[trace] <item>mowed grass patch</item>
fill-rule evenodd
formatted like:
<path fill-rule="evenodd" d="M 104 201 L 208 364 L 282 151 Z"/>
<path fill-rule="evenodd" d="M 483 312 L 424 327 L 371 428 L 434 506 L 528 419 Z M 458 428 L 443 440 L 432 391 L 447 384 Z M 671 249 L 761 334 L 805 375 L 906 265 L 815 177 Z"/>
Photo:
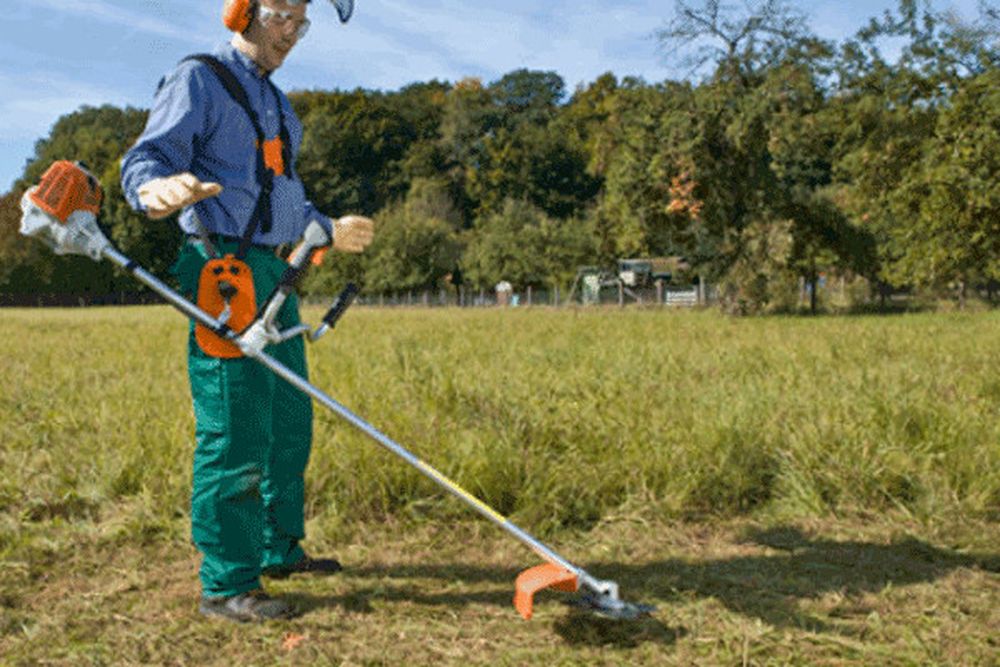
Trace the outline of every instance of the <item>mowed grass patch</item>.
<path fill-rule="evenodd" d="M 270 591 L 291 600 L 302 613 L 297 619 L 263 625 L 234 625 L 197 614 L 196 553 L 181 540 L 109 545 L 98 536 L 79 533 L 28 577 L 6 580 L 0 612 L 0 664 L 119 665 L 314 665 L 718 665 L 722 664 L 951 665 L 994 665 L 1000 655 L 995 629 L 1000 621 L 1000 562 L 995 536 L 991 553 L 937 546 L 942 540 L 970 538 L 969 527 L 945 534 L 899 520 L 862 523 L 852 521 L 759 522 L 740 519 L 697 524 L 629 520 L 602 521 L 589 535 L 558 542 L 595 575 L 618 579 L 626 596 L 659 605 L 655 614 L 633 622 L 616 622 L 585 615 L 561 604 L 566 594 L 539 593 L 533 620 L 525 623 L 511 606 L 514 575 L 534 558 L 482 522 L 401 524 L 389 521 L 342 533 L 336 550 L 348 569 L 329 579 L 298 577 L 268 584 Z"/>
<path fill-rule="evenodd" d="M 997 626 L 1000 482 L 1000 383 L 995 374 L 1000 318 L 994 313 L 842 318 L 727 319 L 711 313 L 628 310 L 351 310 L 334 333 L 310 349 L 313 380 L 335 398 L 598 576 L 617 579 L 628 598 L 660 605 L 656 615 L 635 625 L 607 624 L 574 614 L 544 593 L 536 620 L 523 624 L 510 607 L 513 576 L 536 558 L 391 455 L 321 409 L 317 411 L 315 444 L 308 480 L 309 550 L 338 555 L 349 565 L 345 576 L 326 581 L 297 579 L 273 585 L 306 611 L 299 621 L 262 627 L 236 627 L 204 621 L 197 614 L 196 554 L 188 542 L 187 516 L 193 431 L 184 357 L 188 327 L 172 310 L 157 307 L 74 310 L 0 310 L 0 664 L 317 664 L 992 664 L 1000 658 L 993 630 Z"/>

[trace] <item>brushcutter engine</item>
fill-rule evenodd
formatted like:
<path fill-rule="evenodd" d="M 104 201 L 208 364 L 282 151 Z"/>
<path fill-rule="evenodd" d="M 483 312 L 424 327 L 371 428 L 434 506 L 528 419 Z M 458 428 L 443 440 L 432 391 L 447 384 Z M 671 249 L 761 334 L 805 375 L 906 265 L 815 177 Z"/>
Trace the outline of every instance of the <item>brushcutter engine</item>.
<path fill-rule="evenodd" d="M 49 167 L 43 175 L 38 186 L 30 189 L 23 195 L 21 202 L 22 215 L 20 233 L 41 240 L 59 255 L 79 254 L 88 256 L 95 261 L 101 260 L 105 249 L 112 246 L 99 227 L 97 221 L 102 199 L 102 190 L 96 178 L 89 172 L 84 164 L 79 162 L 59 161 Z"/>

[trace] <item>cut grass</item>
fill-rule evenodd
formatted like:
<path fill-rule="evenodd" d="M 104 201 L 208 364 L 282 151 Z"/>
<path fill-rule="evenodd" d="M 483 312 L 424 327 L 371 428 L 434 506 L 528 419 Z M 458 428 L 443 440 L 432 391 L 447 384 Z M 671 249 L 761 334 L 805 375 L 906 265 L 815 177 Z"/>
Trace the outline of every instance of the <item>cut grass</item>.
<path fill-rule="evenodd" d="M 1000 556 L 961 551 L 933 544 L 957 536 L 898 521 L 814 521 L 797 524 L 734 520 L 710 524 L 656 523 L 635 517 L 604 523 L 589 534 L 569 536 L 559 544 L 598 575 L 618 579 L 626 596 L 660 605 L 655 615 L 632 623 L 607 621 L 575 612 L 560 604 L 561 594 L 540 593 L 534 620 L 524 623 L 511 607 L 513 577 L 533 557 L 480 522 L 447 526 L 393 522 L 346 531 L 334 542 L 348 569 L 329 579 L 297 577 L 269 585 L 272 591 L 289 597 L 304 614 L 295 620 L 261 626 L 236 626 L 197 615 L 196 552 L 178 539 L 120 545 L 101 538 L 99 529 L 64 536 L 66 551 L 37 557 L 33 564 L 5 563 L 1 653 L 8 664 L 185 664 L 514 665 L 537 664 L 677 665 L 695 664 L 984 665 L 1000 660 L 995 631 L 1000 618 Z M 335 545 L 313 540 L 312 549 L 330 554 Z M 288 649 L 287 638 L 304 638 Z"/>

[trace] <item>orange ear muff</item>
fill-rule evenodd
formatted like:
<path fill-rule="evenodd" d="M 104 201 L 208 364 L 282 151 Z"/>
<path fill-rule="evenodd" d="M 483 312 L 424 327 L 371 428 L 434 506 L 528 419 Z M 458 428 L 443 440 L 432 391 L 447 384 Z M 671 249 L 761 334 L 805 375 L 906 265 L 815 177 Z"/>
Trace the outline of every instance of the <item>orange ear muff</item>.
<path fill-rule="evenodd" d="M 233 32 L 242 33 L 248 28 L 252 20 L 256 3 L 252 0 L 226 0 L 223 9 L 223 22 L 226 27 Z"/>

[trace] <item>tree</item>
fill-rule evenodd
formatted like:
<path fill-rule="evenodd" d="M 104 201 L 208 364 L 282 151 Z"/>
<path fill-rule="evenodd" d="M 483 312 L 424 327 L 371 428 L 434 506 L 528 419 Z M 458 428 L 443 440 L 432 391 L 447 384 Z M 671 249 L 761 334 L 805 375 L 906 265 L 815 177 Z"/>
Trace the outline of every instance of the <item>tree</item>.
<path fill-rule="evenodd" d="M 489 86 L 489 91 L 500 112 L 501 123 L 508 128 L 513 128 L 523 123 L 546 124 L 554 117 L 560 104 L 565 96 L 565 83 L 557 73 L 552 71 L 536 71 L 525 69 L 519 69 L 505 75 Z"/>
<path fill-rule="evenodd" d="M 940 286 L 952 280 L 963 283 L 969 278 L 955 275 L 955 262 L 941 260 L 967 246 L 969 241 L 949 240 L 924 204 L 936 192 L 933 183 L 952 182 L 965 166 L 954 171 L 954 156 L 939 140 L 942 114 L 950 115 L 968 81 L 995 70 L 1000 58 L 995 32 L 986 19 L 973 26 L 964 25 L 953 16 L 935 14 L 926 3 L 900 0 L 897 10 L 872 21 L 843 46 L 837 69 L 837 94 L 829 104 L 828 121 L 836 128 L 837 142 L 834 152 L 834 176 L 838 186 L 837 200 L 854 225 L 870 233 L 877 243 L 877 278 L 895 286 Z M 906 39 L 897 63 L 888 63 L 878 47 L 884 38 Z M 938 210 L 952 209 L 942 199 L 938 197 Z M 977 114 L 965 111 L 965 123 Z M 984 19 L 990 18 L 984 5 Z"/>
<path fill-rule="evenodd" d="M 890 275 L 899 281 L 936 287 L 954 284 L 963 303 L 967 287 L 975 280 L 1000 280 L 1000 70 L 992 70 L 967 81 L 938 117 L 933 138 L 928 143 L 921 159 L 907 169 L 900 186 L 888 197 L 893 217 L 898 223 L 889 230 L 899 252 L 890 269 Z"/>
<path fill-rule="evenodd" d="M 296 167 L 306 186 L 307 194 L 319 209 L 331 215 L 351 213 L 373 214 L 389 202 L 405 194 L 406 185 L 400 177 L 401 163 L 410 145 L 416 140 L 418 128 L 411 126 L 381 94 L 357 90 L 350 93 L 296 93 L 290 96 L 303 123 L 304 131 L 302 146 Z"/>
<path fill-rule="evenodd" d="M 712 63 L 715 79 L 738 82 L 744 87 L 751 87 L 771 68 L 787 60 L 797 52 L 810 50 L 820 43 L 809 32 L 804 17 L 793 9 L 783 0 L 747 0 L 741 9 L 717 0 L 704 0 L 699 4 L 681 0 L 675 0 L 675 14 L 668 26 L 656 32 L 667 59 L 679 59 L 694 72 Z"/>
<path fill-rule="evenodd" d="M 461 248 L 455 226 L 456 213 L 445 191 L 438 189 L 430 182 L 417 182 L 404 203 L 388 207 L 379 218 L 378 234 L 363 261 L 365 267 L 364 282 L 367 289 L 375 293 L 403 290 L 423 290 L 440 286 L 442 279 L 454 269 L 459 260 Z"/>
<path fill-rule="evenodd" d="M 472 198 L 479 202 L 480 212 L 499 210 L 506 199 L 525 199 L 554 217 L 565 218 L 579 213 L 597 194 L 600 182 L 587 173 L 587 156 L 582 146 L 569 135 L 559 131 L 554 123 L 546 126 L 524 124 L 511 131 L 501 129 L 483 141 L 483 150 L 479 166 L 469 174 L 467 188 Z"/>
<path fill-rule="evenodd" d="M 472 173 L 481 167 L 485 139 L 500 125 L 501 120 L 499 111 L 493 101 L 492 95 L 477 78 L 466 78 L 456 83 L 446 96 L 439 140 L 442 172 L 450 185 L 450 189 L 463 213 L 464 227 L 471 227 L 474 216 L 479 203 L 469 189 L 469 183 Z"/>
<path fill-rule="evenodd" d="M 477 287 L 491 287 L 501 280 L 506 280 L 519 287 L 566 286 L 572 278 L 578 265 L 589 261 L 593 257 L 592 236 L 584 223 L 576 219 L 559 220 L 551 217 L 527 201 L 508 199 L 500 210 L 486 213 L 477 220 L 462 261 L 466 277 Z"/>

